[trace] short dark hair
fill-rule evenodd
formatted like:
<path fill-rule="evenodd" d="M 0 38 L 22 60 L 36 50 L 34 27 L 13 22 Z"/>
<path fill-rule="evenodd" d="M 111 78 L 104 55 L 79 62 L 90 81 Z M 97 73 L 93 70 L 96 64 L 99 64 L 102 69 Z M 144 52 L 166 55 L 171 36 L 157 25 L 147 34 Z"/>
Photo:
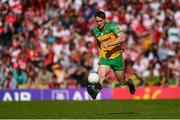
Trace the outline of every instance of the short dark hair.
<path fill-rule="evenodd" d="M 106 17 L 105 13 L 102 11 L 97 11 L 95 15 L 95 17 L 99 17 L 105 19 Z"/>

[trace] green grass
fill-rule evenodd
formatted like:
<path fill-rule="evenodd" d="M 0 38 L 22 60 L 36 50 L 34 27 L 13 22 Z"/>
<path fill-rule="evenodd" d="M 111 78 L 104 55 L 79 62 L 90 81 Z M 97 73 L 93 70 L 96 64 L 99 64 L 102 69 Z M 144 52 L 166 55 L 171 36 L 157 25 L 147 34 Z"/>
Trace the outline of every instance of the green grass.
<path fill-rule="evenodd" d="M 25 119 L 30 118 L 37 118 L 35 119 L 42 118 L 46 118 L 51 119 L 55 118 L 64 119 L 82 118 L 86 119 L 91 118 L 91 119 L 95 118 L 100 119 L 121 119 L 119 118 L 128 119 L 132 119 L 130 118 L 136 119 L 141 118 L 148 119 L 152 118 L 161 119 L 180 118 L 180 100 L 118 100 L 113 100 L 109 101 L 45 101 L 23 102 L 0 102 L 0 118 L 3 119 L 8 119 L 12 118 L 17 119 L 23 118 Z"/>

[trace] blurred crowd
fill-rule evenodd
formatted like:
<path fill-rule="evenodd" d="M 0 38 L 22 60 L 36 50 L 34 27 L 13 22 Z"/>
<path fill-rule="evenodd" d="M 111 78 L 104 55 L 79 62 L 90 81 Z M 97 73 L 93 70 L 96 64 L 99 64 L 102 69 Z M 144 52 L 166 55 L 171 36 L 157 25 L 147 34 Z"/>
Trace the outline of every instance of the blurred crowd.
<path fill-rule="evenodd" d="M 94 16 L 93 16 L 97 10 L 101 10 L 105 12 L 107 16 L 107 21 L 111 21 L 116 22 L 120 29 L 127 34 L 127 39 L 123 46 L 125 50 L 123 53 L 125 59 L 126 69 L 125 75 L 134 80 L 136 86 L 159 86 L 180 85 L 180 12 L 180 0 L 99 0 L 101 1 L 93 0 L 0 0 L 0 89 L 13 89 L 18 88 L 22 89 L 27 88 L 71 88 L 84 87 L 88 85 L 87 77 L 90 72 L 96 72 L 98 67 L 98 52 L 95 39 L 92 34 L 92 30 L 95 25 Z M 112 70 L 105 81 L 104 87 L 115 87 L 119 86 Z"/>

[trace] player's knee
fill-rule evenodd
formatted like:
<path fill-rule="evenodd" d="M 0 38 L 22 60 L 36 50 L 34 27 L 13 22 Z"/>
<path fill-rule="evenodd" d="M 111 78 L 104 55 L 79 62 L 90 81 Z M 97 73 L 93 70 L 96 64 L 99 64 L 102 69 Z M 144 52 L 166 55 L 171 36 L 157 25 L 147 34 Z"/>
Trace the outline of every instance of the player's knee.
<path fill-rule="evenodd" d="M 103 80 L 105 80 L 105 76 L 101 76 L 100 79 L 101 80 L 105 81 Z"/>
<path fill-rule="evenodd" d="M 101 82 L 102 84 L 105 79 L 105 76 L 101 75 L 99 76 L 100 80 L 100 84 Z"/>

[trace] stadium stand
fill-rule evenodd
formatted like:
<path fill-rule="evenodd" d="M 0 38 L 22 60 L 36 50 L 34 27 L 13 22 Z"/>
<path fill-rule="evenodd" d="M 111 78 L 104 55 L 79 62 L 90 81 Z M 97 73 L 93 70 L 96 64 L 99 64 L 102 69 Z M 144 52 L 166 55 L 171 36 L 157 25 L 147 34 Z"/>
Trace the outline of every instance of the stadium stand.
<path fill-rule="evenodd" d="M 125 50 L 123 54 L 125 58 L 126 68 L 126 75 L 132 78 L 137 86 L 167 86 L 171 85 L 180 86 L 180 11 L 180 0 L 103 0 L 99 1 L 95 0 L 16 0 L 0 0 L 0 83 L 1 89 L 13 89 L 18 88 L 22 89 L 29 88 L 64 88 L 85 87 L 87 84 L 87 76 L 90 71 L 97 71 L 98 59 L 98 52 L 96 46 L 96 41 L 91 32 L 92 29 L 95 25 L 93 17 L 96 10 L 102 10 L 106 12 L 108 21 L 112 21 L 116 22 L 123 32 L 124 31 L 127 35 L 127 39 L 125 45 L 123 46 Z M 115 79 L 113 72 L 111 72 L 106 81 L 105 87 L 117 87 L 118 85 Z"/>

